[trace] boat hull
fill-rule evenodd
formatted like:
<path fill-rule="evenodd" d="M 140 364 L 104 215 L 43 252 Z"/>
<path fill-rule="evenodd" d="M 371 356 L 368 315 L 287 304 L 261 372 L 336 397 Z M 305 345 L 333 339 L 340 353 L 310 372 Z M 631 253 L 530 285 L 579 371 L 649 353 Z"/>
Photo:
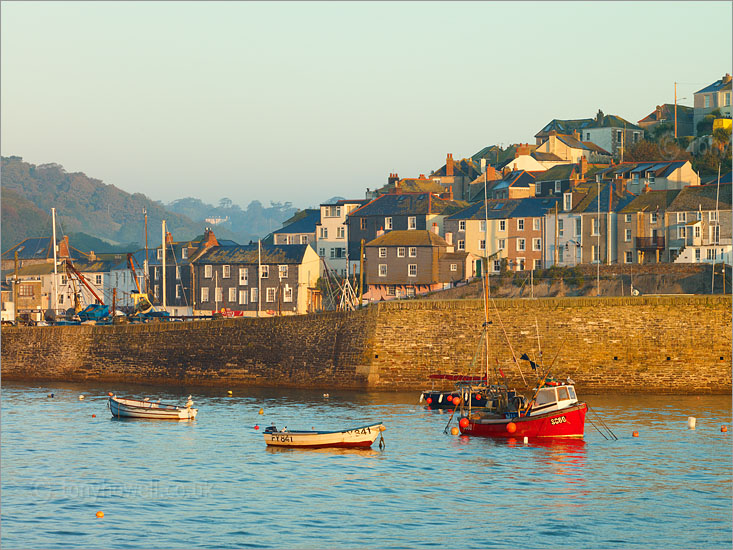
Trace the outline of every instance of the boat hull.
<path fill-rule="evenodd" d="M 110 397 L 108 403 L 110 411 L 114 417 L 155 419 L 172 420 L 193 420 L 197 413 L 197 409 L 157 403 L 153 402 Z"/>
<path fill-rule="evenodd" d="M 343 447 L 366 448 L 370 447 L 384 428 L 383 424 L 380 423 L 347 430 L 330 432 L 312 431 L 275 431 L 268 429 L 263 433 L 265 441 L 268 446 L 304 448 Z"/>
<path fill-rule="evenodd" d="M 460 428 L 462 435 L 499 438 L 582 438 L 584 434 L 584 425 L 587 408 L 586 403 L 579 403 L 569 407 L 535 416 L 521 417 L 511 419 L 505 418 L 469 418 L 468 426 Z"/>

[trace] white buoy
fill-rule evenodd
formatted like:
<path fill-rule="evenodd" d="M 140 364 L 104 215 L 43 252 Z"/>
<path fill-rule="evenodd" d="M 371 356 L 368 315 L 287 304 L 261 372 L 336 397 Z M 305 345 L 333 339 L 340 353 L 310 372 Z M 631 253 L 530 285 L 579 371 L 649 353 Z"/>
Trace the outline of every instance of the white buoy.
<path fill-rule="evenodd" d="M 78 398 L 80 400 L 82 400 L 86 397 L 83 395 L 79 395 Z"/>
<path fill-rule="evenodd" d="M 688 422 L 687 420 L 688 428 L 691 429 L 695 429 L 696 425 L 696 418 L 694 417 L 688 417 Z"/>
<path fill-rule="evenodd" d="M 523 440 L 524 444 L 528 444 L 528 437 L 526 436 L 525 435 Z"/>

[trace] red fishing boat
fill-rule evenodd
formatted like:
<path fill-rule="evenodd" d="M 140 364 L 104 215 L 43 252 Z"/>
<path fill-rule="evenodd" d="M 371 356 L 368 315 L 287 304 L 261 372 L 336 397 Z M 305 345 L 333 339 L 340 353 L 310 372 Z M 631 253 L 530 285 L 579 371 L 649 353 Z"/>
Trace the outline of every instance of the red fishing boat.
<path fill-rule="evenodd" d="M 462 434 L 468 435 L 501 438 L 554 438 L 583 437 L 587 405 L 577 399 L 574 386 L 570 383 L 559 383 L 546 379 L 536 391 L 533 399 L 528 404 L 523 396 L 515 395 L 506 401 L 503 408 L 499 402 L 493 410 L 489 409 L 470 411 L 465 408 L 459 422 L 459 428 Z"/>

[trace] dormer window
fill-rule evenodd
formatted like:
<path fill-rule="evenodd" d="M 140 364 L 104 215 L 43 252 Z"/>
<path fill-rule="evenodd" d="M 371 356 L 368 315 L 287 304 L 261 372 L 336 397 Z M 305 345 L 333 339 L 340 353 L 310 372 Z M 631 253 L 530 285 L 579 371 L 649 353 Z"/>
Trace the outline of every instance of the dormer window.
<path fill-rule="evenodd" d="M 572 193 L 568 192 L 563 194 L 563 209 L 564 211 L 568 211 L 572 209 Z"/>
<path fill-rule="evenodd" d="M 187 247 L 183 247 L 181 250 L 181 258 L 185 260 L 186 259 L 188 258 L 188 251 Z"/>

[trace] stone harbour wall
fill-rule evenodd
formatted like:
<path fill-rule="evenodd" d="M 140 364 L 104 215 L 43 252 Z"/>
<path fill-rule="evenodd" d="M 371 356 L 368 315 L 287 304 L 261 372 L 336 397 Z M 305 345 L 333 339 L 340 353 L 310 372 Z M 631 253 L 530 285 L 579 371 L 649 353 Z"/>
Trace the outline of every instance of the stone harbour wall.
<path fill-rule="evenodd" d="M 485 370 L 482 358 L 474 361 L 484 318 L 483 300 L 428 301 L 408 300 L 380 304 L 354 312 L 334 312 L 304 316 L 108 326 L 47 327 L 11 327 L 2 329 L 2 378 L 6 380 L 50 380 L 188 384 L 227 386 L 275 386 L 338 389 L 414 390 L 452 387 L 453 382 L 430 379 L 431 374 L 479 374 Z M 489 303 L 489 346 L 492 370 L 501 367 L 510 385 L 524 388 L 522 374 L 531 386 L 536 378 L 525 360 L 516 365 L 511 357 L 525 353 L 546 367 L 552 365 L 552 374 L 561 380 L 570 375 L 581 392 L 638 392 L 731 393 L 731 296 L 645 296 L 632 298 L 578 298 L 500 299 Z"/>

